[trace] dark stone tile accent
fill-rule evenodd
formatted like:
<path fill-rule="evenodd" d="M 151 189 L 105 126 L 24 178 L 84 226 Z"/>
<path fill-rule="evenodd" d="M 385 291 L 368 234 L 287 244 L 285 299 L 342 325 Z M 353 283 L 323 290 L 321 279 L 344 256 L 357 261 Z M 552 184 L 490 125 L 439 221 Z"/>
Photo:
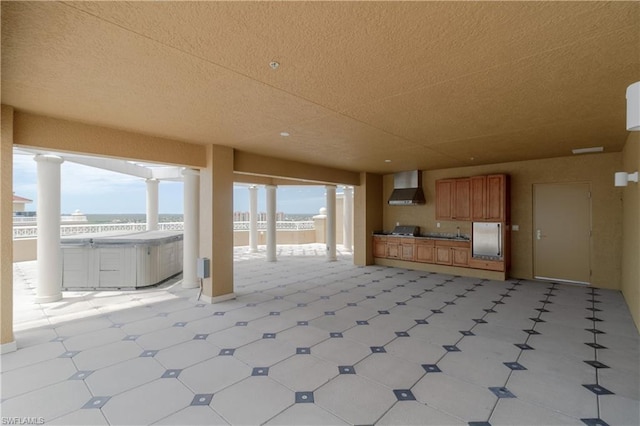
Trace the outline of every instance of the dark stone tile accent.
<path fill-rule="evenodd" d="M 368 321 L 362 320 L 360 320 L 355 322 L 357 323 L 355 324 L 360 325 L 369 325 Z"/>
<path fill-rule="evenodd" d="M 455 305 L 455 302 L 451 301 L 445 301 L 444 303 L 447 305 Z"/>
<path fill-rule="evenodd" d="M 238 321 L 240 322 L 236 322 L 235 326 L 247 326 L 248 324 L 248 322 L 244 321 Z"/>
<path fill-rule="evenodd" d="M 57 358 L 72 358 L 76 355 L 80 353 L 82 351 L 66 351 Z"/>
<path fill-rule="evenodd" d="M 512 370 L 527 370 L 526 368 L 517 362 L 505 362 L 503 364 Z"/>
<path fill-rule="evenodd" d="M 441 372 L 441 369 L 435 364 L 422 364 L 423 369 L 428 373 L 432 373 Z"/>
<path fill-rule="evenodd" d="M 80 408 L 84 409 L 99 409 L 103 407 L 109 400 L 112 397 L 108 396 L 97 396 L 92 398 Z"/>
<path fill-rule="evenodd" d="M 406 302 L 396 302 L 396 305 L 402 306 L 406 305 Z"/>
<path fill-rule="evenodd" d="M 513 344 L 522 350 L 534 350 L 534 348 L 529 345 L 525 343 L 521 343 L 517 344 Z"/>
<path fill-rule="evenodd" d="M 311 348 L 307 347 L 300 347 L 296 349 L 296 354 L 304 354 L 304 355 L 312 353 L 311 352 Z"/>
<path fill-rule="evenodd" d="M 581 418 L 583 419 L 579 419 L 588 426 L 608 426 L 610 425 L 603 420 L 599 418 Z"/>
<path fill-rule="evenodd" d="M 160 317 L 166 317 L 170 314 L 169 313 L 163 312 L 159 313 L 155 316 Z"/>
<path fill-rule="evenodd" d="M 540 300 L 538 301 L 544 304 L 553 304 L 553 302 L 546 300 Z"/>
<path fill-rule="evenodd" d="M 314 396 L 313 392 L 309 391 L 310 392 L 295 392 L 295 403 L 314 403 Z"/>
<path fill-rule="evenodd" d="M 264 339 L 275 339 L 276 337 L 276 333 L 264 333 L 262 337 Z"/>
<path fill-rule="evenodd" d="M 585 309 L 592 311 L 593 312 L 601 312 L 602 310 L 597 308 L 591 307 L 589 307 Z"/>
<path fill-rule="evenodd" d="M 457 294 L 456 297 L 461 298 L 465 298 L 467 297 L 463 294 Z"/>
<path fill-rule="evenodd" d="M 596 384 L 583 384 L 582 386 L 593 392 L 594 394 L 599 395 L 613 395 L 614 393 L 600 385 Z"/>
<path fill-rule="evenodd" d="M 512 393 L 505 387 L 489 387 L 489 390 L 495 394 L 498 398 L 516 398 L 516 396 Z"/>
<path fill-rule="evenodd" d="M 180 374 L 182 370 L 183 369 L 167 369 L 161 377 L 162 378 L 177 378 Z"/>
<path fill-rule="evenodd" d="M 547 322 L 539 318 L 528 318 L 531 320 L 537 323 L 542 323 Z"/>
<path fill-rule="evenodd" d="M 235 350 L 234 348 L 227 348 L 225 349 L 221 349 L 221 351 L 219 353 L 220 356 L 231 356 L 234 354 Z"/>
<path fill-rule="evenodd" d="M 339 372 L 339 374 L 356 374 L 356 372 L 354 366 L 338 366 Z"/>
<path fill-rule="evenodd" d="M 187 323 L 185 322 L 177 322 L 173 324 L 173 327 L 185 327 Z"/>
<path fill-rule="evenodd" d="M 321 296 L 320 299 L 325 300 L 331 299 L 330 298 L 330 296 Z"/>
<path fill-rule="evenodd" d="M 524 329 L 526 330 L 521 330 L 530 335 L 537 335 L 542 334 L 537 331 L 533 329 Z"/>
<path fill-rule="evenodd" d="M 153 357 L 160 351 L 156 350 L 146 350 L 141 353 L 140 357 Z"/>
<path fill-rule="evenodd" d="M 64 337 L 61 336 L 57 337 L 49 341 L 50 342 L 61 342 L 63 341 L 68 337 Z M 113 326 L 109 327 L 112 328 L 113 328 Z"/>
<path fill-rule="evenodd" d="M 390 312 L 385 310 L 382 310 L 378 311 L 379 314 L 384 315 L 388 315 L 389 313 Z"/>
<path fill-rule="evenodd" d="M 475 336 L 475 335 L 472 331 L 468 330 L 460 330 L 462 331 L 458 331 L 464 336 Z"/>
<path fill-rule="evenodd" d="M 249 303 L 245 306 L 250 307 L 254 307 L 258 305 L 254 303 L 253 303 Z"/>
<path fill-rule="evenodd" d="M 411 295 L 412 298 L 420 298 L 423 296 L 419 295 Z"/>
<path fill-rule="evenodd" d="M 583 361 L 588 364 L 597 369 L 604 368 L 609 368 L 609 366 L 599 361 L 593 360 L 594 361 L 588 360 Z"/>
<path fill-rule="evenodd" d="M 592 317 L 586 317 L 586 319 L 591 321 L 598 322 L 603 322 L 603 320 L 594 316 Z"/>
<path fill-rule="evenodd" d="M 269 368 L 270 367 L 257 367 L 253 368 L 251 376 L 268 376 Z"/>
<path fill-rule="evenodd" d="M 487 321 L 483 319 L 474 319 L 472 320 L 478 324 L 487 323 Z"/>
<path fill-rule="evenodd" d="M 409 332 L 404 331 L 400 331 L 402 332 L 395 332 L 396 336 L 399 337 L 410 337 L 408 333 Z"/>
<path fill-rule="evenodd" d="M 139 335 L 127 335 L 121 340 L 126 341 L 134 341 L 141 336 Z"/>
<path fill-rule="evenodd" d="M 549 310 L 542 308 L 536 308 L 535 310 L 540 312 L 542 313 L 546 313 L 550 312 Z"/>
<path fill-rule="evenodd" d="M 333 311 L 325 311 L 324 314 L 326 316 L 334 316 L 335 314 L 335 312 Z"/>
<path fill-rule="evenodd" d="M 585 330 L 594 334 L 607 334 L 603 331 L 599 330 L 595 328 L 591 329 L 585 329 Z"/>
<path fill-rule="evenodd" d="M 193 399 L 190 405 L 193 406 L 206 406 L 210 404 L 214 395 L 215 394 L 196 394 Z"/>
<path fill-rule="evenodd" d="M 483 309 L 483 311 L 485 311 L 487 313 L 495 313 L 497 312 L 493 309 L 489 308 L 490 309 Z"/>
<path fill-rule="evenodd" d="M 486 421 L 470 421 L 469 423 L 468 421 L 468 426 L 491 426 L 491 423 L 490 423 Z"/>
<path fill-rule="evenodd" d="M 374 299 L 377 297 L 373 296 L 370 295 L 365 297 L 368 299 Z"/>
<path fill-rule="evenodd" d="M 386 349 L 382 346 L 372 346 L 370 348 L 373 354 L 374 353 L 386 353 Z"/>
<path fill-rule="evenodd" d="M 388 289 L 383 289 L 382 292 L 386 293 L 390 293 L 392 291 Z"/>
<path fill-rule="evenodd" d="M 512 297 L 507 293 L 503 293 L 505 294 L 500 294 L 500 296 L 505 297 Z"/>
<path fill-rule="evenodd" d="M 198 308 L 202 308 L 206 306 L 205 304 L 196 304 L 195 307 Z"/>
<path fill-rule="evenodd" d="M 393 391 L 398 401 L 405 401 L 416 400 L 416 399 L 412 392 L 408 389 L 395 389 Z"/>
<path fill-rule="evenodd" d="M 305 303 L 299 303 L 298 302 L 297 307 L 305 307 L 308 305 Z"/>
<path fill-rule="evenodd" d="M 278 316 L 281 314 L 279 313 L 281 312 L 273 311 L 268 314 L 271 316 Z"/>
<path fill-rule="evenodd" d="M 115 323 L 111 325 L 110 328 L 121 328 L 125 325 L 121 323 Z"/>
<path fill-rule="evenodd" d="M 428 322 L 424 319 L 415 319 L 417 320 L 413 320 L 417 323 L 415 324 L 420 324 L 425 325 L 423 324 L 428 324 Z"/>
<path fill-rule="evenodd" d="M 352 307 L 358 306 L 357 305 L 357 303 L 347 303 L 347 306 Z"/>
<path fill-rule="evenodd" d="M 308 326 L 308 321 L 298 321 L 297 324 L 299 326 Z"/>
<path fill-rule="evenodd" d="M 591 342 L 585 342 L 585 345 L 589 346 L 595 349 L 608 349 L 608 348 L 600 344 Z"/>
<path fill-rule="evenodd" d="M 443 345 L 443 348 L 448 352 L 460 352 L 460 349 L 455 345 Z"/>
<path fill-rule="evenodd" d="M 217 311 L 219 312 L 215 312 L 214 311 L 213 316 L 224 316 L 225 314 L 225 312 L 223 311 Z"/>
<path fill-rule="evenodd" d="M 495 300 L 497 301 L 492 301 L 492 303 L 497 304 L 505 304 L 505 303 L 499 300 Z"/>
<path fill-rule="evenodd" d="M 330 332 L 330 337 L 333 338 L 342 338 L 343 336 L 344 335 L 340 332 Z"/>
<path fill-rule="evenodd" d="M 432 311 L 431 309 L 432 313 L 437 314 L 441 314 L 443 313 L 442 310 L 436 309 L 432 309 Z"/>

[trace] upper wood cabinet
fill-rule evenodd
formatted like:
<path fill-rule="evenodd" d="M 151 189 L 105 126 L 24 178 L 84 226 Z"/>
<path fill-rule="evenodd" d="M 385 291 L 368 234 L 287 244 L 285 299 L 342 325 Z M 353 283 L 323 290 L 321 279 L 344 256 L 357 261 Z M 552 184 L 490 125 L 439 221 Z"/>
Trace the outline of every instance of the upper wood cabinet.
<path fill-rule="evenodd" d="M 467 178 L 463 179 L 446 179 L 436 181 L 436 219 L 441 220 L 471 220 L 471 181 Z"/>
<path fill-rule="evenodd" d="M 503 174 L 482 176 L 474 176 L 470 178 L 436 180 L 436 220 L 482 221 L 503 222 L 508 221 L 508 176 Z"/>

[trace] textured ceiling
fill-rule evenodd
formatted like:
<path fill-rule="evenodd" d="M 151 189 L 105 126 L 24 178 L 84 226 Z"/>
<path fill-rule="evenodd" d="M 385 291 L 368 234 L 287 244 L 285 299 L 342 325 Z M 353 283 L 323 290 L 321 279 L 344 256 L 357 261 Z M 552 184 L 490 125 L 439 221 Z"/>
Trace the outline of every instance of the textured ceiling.
<path fill-rule="evenodd" d="M 441 168 L 570 155 L 572 148 L 604 146 L 606 151 L 620 151 L 626 139 L 626 86 L 640 79 L 640 2 L 193 2 L 2 2 L 2 102 L 19 110 L 198 143 L 216 143 L 259 154 L 351 170 L 386 173 L 400 170 Z M 272 59 L 281 63 L 276 71 L 268 66 Z"/>

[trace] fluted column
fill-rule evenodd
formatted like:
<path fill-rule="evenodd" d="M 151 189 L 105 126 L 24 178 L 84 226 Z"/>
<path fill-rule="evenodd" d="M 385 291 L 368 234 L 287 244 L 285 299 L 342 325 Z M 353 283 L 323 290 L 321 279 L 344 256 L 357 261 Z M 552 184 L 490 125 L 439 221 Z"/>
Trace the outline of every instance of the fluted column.
<path fill-rule="evenodd" d="M 146 213 L 147 231 L 158 230 L 158 212 L 159 208 L 158 195 L 158 187 L 159 181 L 156 179 L 146 179 Z"/>
<path fill-rule="evenodd" d="M 336 251 L 336 185 L 326 185 L 326 206 L 327 210 L 326 231 L 326 237 L 327 261 L 333 261 L 337 260 Z"/>
<path fill-rule="evenodd" d="M 258 238 L 257 215 L 257 193 L 258 189 L 256 185 L 249 187 L 250 203 L 250 222 L 249 239 L 250 251 L 254 253 L 258 251 Z"/>
<path fill-rule="evenodd" d="M 344 186 L 343 223 L 343 245 L 346 251 L 352 252 L 353 246 L 353 241 L 352 237 L 353 233 L 353 188 L 349 186 Z"/>
<path fill-rule="evenodd" d="M 267 220 L 267 250 L 266 257 L 267 261 L 274 262 L 276 261 L 276 210 L 276 185 L 267 185 L 266 188 Z"/>
<path fill-rule="evenodd" d="M 45 303 L 52 302 L 62 299 L 61 246 L 60 242 L 61 190 L 60 166 L 64 160 L 60 157 L 53 155 L 36 155 L 34 159 L 37 163 L 37 230 L 38 234 L 37 241 L 37 264 L 36 303 Z"/>
<path fill-rule="evenodd" d="M 199 171 L 191 169 L 185 169 L 182 171 L 184 186 L 183 209 L 184 213 L 183 250 L 183 273 L 182 288 L 195 288 L 199 287 L 199 282 L 196 271 L 199 246 Z"/>

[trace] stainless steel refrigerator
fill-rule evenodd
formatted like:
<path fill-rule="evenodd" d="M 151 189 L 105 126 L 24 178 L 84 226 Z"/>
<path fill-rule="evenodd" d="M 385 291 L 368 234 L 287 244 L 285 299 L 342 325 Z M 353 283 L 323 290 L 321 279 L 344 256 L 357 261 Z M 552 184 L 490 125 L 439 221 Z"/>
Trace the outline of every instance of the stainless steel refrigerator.
<path fill-rule="evenodd" d="M 473 243 L 473 257 L 482 257 L 501 258 L 503 255 L 502 251 L 503 247 L 502 242 L 502 223 L 498 223 L 474 222 L 472 239 Z"/>

